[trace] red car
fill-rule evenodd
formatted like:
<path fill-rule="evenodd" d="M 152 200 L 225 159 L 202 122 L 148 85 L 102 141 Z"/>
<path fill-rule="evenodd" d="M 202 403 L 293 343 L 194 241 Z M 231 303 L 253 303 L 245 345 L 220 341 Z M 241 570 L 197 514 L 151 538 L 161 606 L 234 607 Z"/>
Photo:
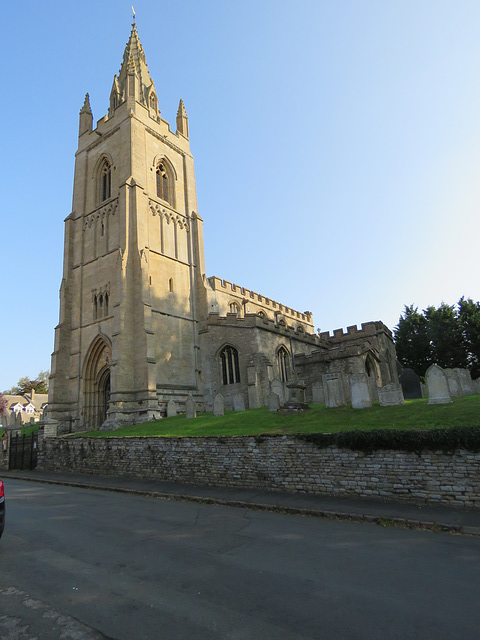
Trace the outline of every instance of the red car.
<path fill-rule="evenodd" d="M 5 502 L 4 485 L 2 481 L 0 479 L 0 538 L 2 534 L 4 529 L 5 517 Z"/>

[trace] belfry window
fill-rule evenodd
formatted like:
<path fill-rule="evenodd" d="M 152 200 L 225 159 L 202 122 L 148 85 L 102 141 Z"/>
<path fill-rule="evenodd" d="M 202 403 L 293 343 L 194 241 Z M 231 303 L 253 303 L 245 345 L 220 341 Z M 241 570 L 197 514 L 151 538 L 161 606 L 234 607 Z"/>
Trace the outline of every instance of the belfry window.
<path fill-rule="evenodd" d="M 279 377 L 282 382 L 287 382 L 289 378 L 289 356 L 288 352 L 286 348 L 282 346 L 279 349 L 277 353 L 277 361 Z"/>
<path fill-rule="evenodd" d="M 156 178 L 157 196 L 162 199 L 170 203 L 171 203 L 171 197 L 170 182 L 168 173 L 165 165 L 163 162 L 158 165 L 156 172 Z"/>
<path fill-rule="evenodd" d="M 111 197 L 111 165 L 109 161 L 105 158 L 103 162 L 101 167 L 100 178 L 100 184 L 101 202 L 105 201 Z"/>
<path fill-rule="evenodd" d="M 225 385 L 232 384 L 240 382 L 240 374 L 238 352 L 234 347 L 228 345 L 220 352 L 220 358 L 222 378 L 222 384 Z"/>

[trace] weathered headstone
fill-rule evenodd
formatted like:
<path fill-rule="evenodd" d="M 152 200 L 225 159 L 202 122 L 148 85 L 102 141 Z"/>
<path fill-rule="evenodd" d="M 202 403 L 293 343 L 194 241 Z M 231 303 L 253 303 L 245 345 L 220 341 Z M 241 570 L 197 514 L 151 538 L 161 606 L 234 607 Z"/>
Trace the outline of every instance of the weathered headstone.
<path fill-rule="evenodd" d="M 426 370 L 426 381 L 428 392 L 428 404 L 443 404 L 452 402 L 448 386 L 448 381 L 446 376 L 442 369 L 437 365 L 433 364 Z"/>
<path fill-rule="evenodd" d="M 473 380 L 472 379 L 472 384 L 473 390 L 475 394 L 479 394 L 480 392 L 480 377 L 479 379 Z"/>
<path fill-rule="evenodd" d="M 279 396 L 279 400 L 281 406 L 285 403 L 285 398 L 284 385 L 280 380 L 274 379 L 271 383 L 271 391 Z"/>
<path fill-rule="evenodd" d="M 346 404 L 344 387 L 342 373 L 323 374 L 324 393 L 325 397 L 325 404 L 327 408 L 333 408 L 345 405 Z"/>
<path fill-rule="evenodd" d="M 451 397 L 459 397 L 463 395 L 459 377 L 458 370 L 448 368 L 443 370 L 447 378 L 447 381 Z"/>
<path fill-rule="evenodd" d="M 400 405 L 404 404 L 404 398 L 401 385 L 400 384 L 390 383 L 381 388 L 378 389 L 378 394 L 380 406 L 391 406 Z"/>
<path fill-rule="evenodd" d="M 312 402 L 316 404 L 323 404 L 325 400 L 323 384 L 322 382 L 316 381 L 312 386 Z"/>
<path fill-rule="evenodd" d="M 245 411 L 245 402 L 243 397 L 244 396 L 238 393 L 234 395 L 233 400 L 233 408 L 235 412 L 241 412 Z"/>
<path fill-rule="evenodd" d="M 168 402 L 167 407 L 167 417 L 173 417 L 177 415 L 177 407 L 176 402 L 172 399 Z"/>
<path fill-rule="evenodd" d="M 468 369 L 457 368 L 453 370 L 458 374 L 462 395 L 466 396 L 474 394 L 472 383 L 471 375 Z"/>
<path fill-rule="evenodd" d="M 359 409 L 367 408 L 372 406 L 371 398 L 369 388 L 368 378 L 366 374 L 354 374 L 350 376 L 352 408 Z"/>
<path fill-rule="evenodd" d="M 1 416 L 1 424 L 3 429 L 6 430 L 8 429 L 8 416 L 5 414 Z"/>
<path fill-rule="evenodd" d="M 186 414 L 186 418 L 195 418 L 196 416 L 196 406 L 195 401 L 192 395 L 190 393 L 187 398 L 185 406 Z"/>
<path fill-rule="evenodd" d="M 219 417 L 224 415 L 224 400 L 222 395 L 221 394 L 217 394 L 214 399 L 213 408 L 213 414 L 215 417 Z"/>
<path fill-rule="evenodd" d="M 419 376 L 410 368 L 404 368 L 399 378 L 399 380 L 402 387 L 403 393 L 405 399 L 413 399 L 422 398 L 422 392 L 420 380 Z"/>
<path fill-rule="evenodd" d="M 280 406 L 280 401 L 279 397 L 275 392 L 274 394 L 273 392 L 269 394 L 268 400 L 268 404 L 269 412 L 277 412 Z"/>

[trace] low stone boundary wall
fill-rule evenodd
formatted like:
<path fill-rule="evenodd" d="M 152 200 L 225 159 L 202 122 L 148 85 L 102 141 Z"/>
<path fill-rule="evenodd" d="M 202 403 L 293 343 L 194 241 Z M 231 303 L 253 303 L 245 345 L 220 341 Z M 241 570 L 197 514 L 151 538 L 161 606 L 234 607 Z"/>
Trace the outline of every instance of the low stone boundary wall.
<path fill-rule="evenodd" d="M 208 484 L 226 487 L 264 489 L 268 490 L 346 496 L 380 497 L 409 500 L 435 502 L 464 507 L 480 507 L 480 453 L 459 450 L 452 454 L 426 451 L 421 454 L 382 450 L 366 454 L 330 446 L 321 449 L 313 443 L 288 436 L 263 437 L 129 438 L 92 438 L 70 439 L 52 437 L 42 440 L 39 455 L 39 467 L 52 472 L 75 472 L 104 475 L 150 478 L 189 484 Z"/>

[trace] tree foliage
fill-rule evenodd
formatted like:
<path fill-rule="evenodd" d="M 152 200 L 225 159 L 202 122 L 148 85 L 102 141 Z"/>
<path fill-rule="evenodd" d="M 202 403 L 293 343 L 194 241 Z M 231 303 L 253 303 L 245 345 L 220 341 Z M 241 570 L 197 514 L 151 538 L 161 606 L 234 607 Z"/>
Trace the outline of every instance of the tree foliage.
<path fill-rule="evenodd" d="M 40 371 L 36 378 L 32 380 L 27 376 L 20 378 L 16 385 L 13 386 L 7 393 L 15 395 L 22 395 L 31 393 L 32 389 L 37 393 L 45 394 L 48 393 L 49 371 Z"/>
<path fill-rule="evenodd" d="M 419 375 L 423 376 L 430 365 L 435 363 L 444 368 L 469 368 L 474 379 L 480 376 L 480 303 L 462 297 L 456 305 L 450 306 L 444 303 L 438 307 L 430 306 L 421 312 L 414 305 L 406 306 L 395 329 L 394 336 L 398 360 L 403 366 L 411 368 Z"/>

